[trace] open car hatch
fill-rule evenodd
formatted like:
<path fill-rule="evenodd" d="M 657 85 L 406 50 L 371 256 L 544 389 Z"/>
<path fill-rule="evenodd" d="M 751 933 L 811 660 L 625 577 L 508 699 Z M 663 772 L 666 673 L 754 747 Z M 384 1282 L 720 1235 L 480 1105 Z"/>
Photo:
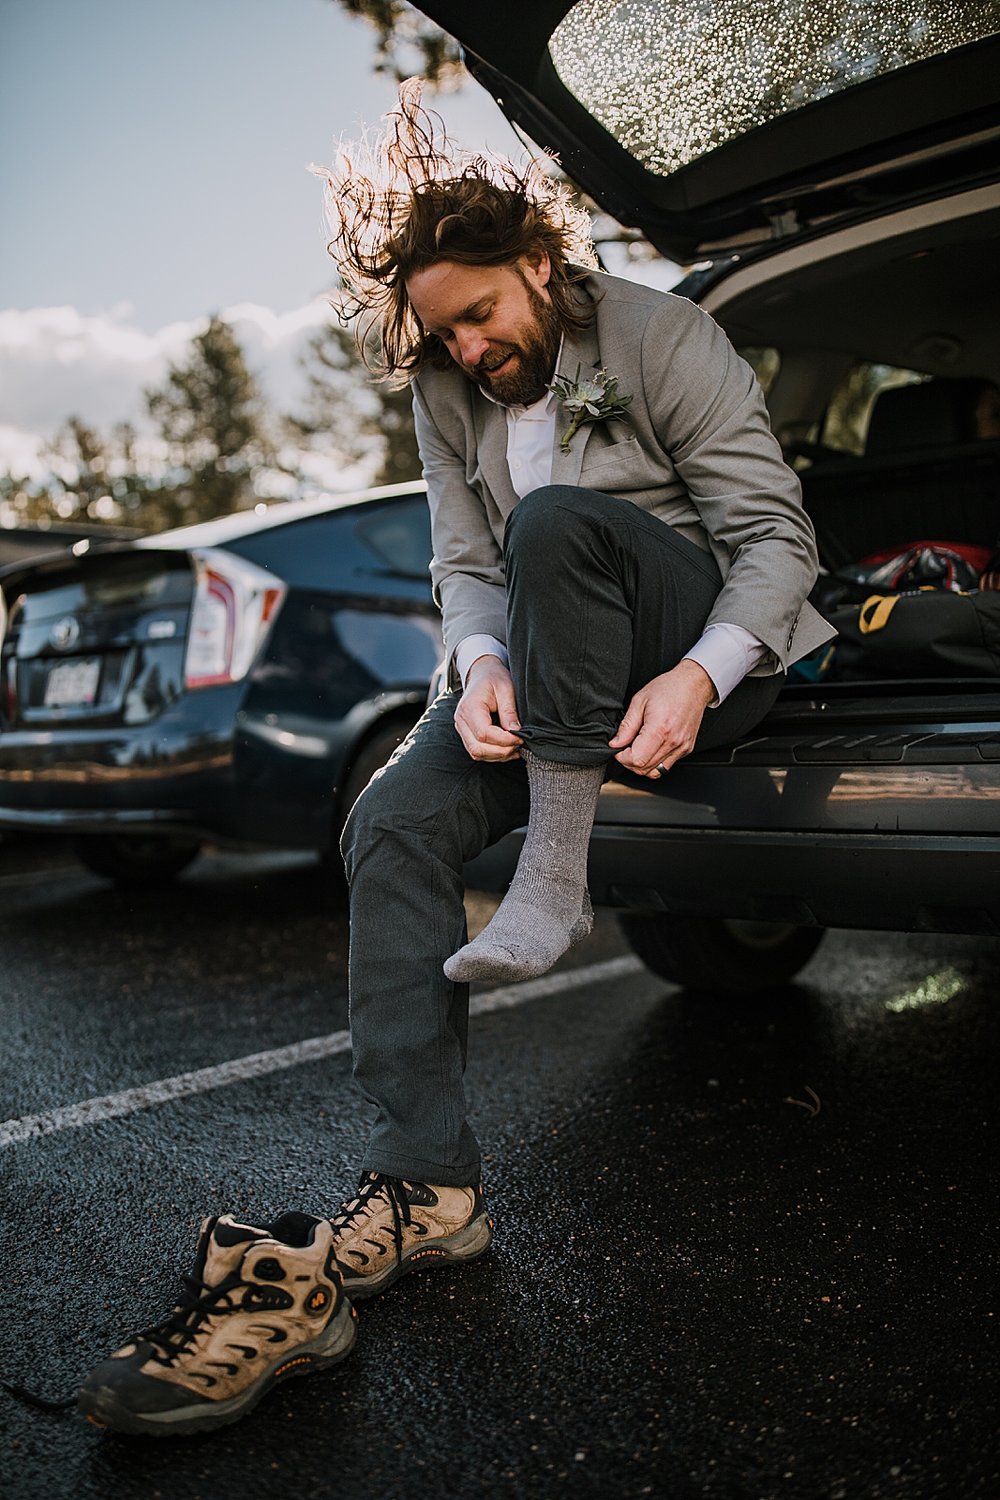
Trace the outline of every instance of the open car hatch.
<path fill-rule="evenodd" d="M 566 173 L 621 222 L 639 227 L 662 252 L 681 263 L 803 232 L 830 218 L 874 216 L 893 204 L 995 178 L 1000 154 L 1000 0 L 748 0 L 534 0 L 530 6 L 507 0 L 472 6 L 465 0 L 420 0 L 420 8 L 462 44 L 470 71 L 491 93 L 510 120 L 544 148 L 556 152 Z"/>

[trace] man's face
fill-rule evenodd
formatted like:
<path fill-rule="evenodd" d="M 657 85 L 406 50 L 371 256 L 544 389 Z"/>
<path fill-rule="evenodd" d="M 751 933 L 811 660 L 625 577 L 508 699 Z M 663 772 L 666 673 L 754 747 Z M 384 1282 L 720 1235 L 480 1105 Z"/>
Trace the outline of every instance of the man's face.
<path fill-rule="evenodd" d="M 547 289 L 550 273 L 550 261 L 544 253 L 535 261 L 523 256 L 513 264 L 493 267 L 469 266 L 443 260 L 407 278 L 406 286 L 411 306 L 426 333 L 436 335 L 465 374 L 494 399 L 506 405 L 529 404 L 541 397 L 553 376 L 560 338 L 560 327 Z"/>

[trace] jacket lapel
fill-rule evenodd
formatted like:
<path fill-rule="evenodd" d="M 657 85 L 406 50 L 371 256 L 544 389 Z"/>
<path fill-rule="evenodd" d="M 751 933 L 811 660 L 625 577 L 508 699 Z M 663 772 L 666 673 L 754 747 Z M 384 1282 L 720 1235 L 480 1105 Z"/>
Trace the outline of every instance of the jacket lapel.
<path fill-rule="evenodd" d="M 558 376 L 575 383 L 579 379 L 590 379 L 601 366 L 595 319 L 584 331 L 565 333 L 556 372 Z M 560 446 L 560 441 L 570 422 L 570 416 L 560 404 L 557 415 L 552 467 L 552 483 L 574 486 L 578 484 L 582 468 L 586 444 L 593 429 L 593 424 L 584 424 L 573 437 L 567 453 Z"/>

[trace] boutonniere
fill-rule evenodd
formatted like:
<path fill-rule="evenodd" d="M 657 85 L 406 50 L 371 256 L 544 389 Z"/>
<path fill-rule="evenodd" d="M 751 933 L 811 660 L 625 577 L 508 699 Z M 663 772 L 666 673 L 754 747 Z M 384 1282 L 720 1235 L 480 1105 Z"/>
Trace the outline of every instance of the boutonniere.
<path fill-rule="evenodd" d="M 558 376 L 547 388 L 554 393 L 571 417 L 570 424 L 560 441 L 560 447 L 563 452 L 568 452 L 573 437 L 584 423 L 627 417 L 627 409 L 633 398 L 619 393 L 617 379 L 603 369 L 598 371 L 589 379 L 581 381 L 579 365 L 574 382 Z"/>

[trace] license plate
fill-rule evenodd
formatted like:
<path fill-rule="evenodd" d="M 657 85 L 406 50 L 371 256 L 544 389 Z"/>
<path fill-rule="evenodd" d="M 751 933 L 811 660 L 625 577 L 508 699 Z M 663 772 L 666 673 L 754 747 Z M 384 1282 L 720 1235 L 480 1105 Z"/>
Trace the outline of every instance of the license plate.
<path fill-rule="evenodd" d="M 46 707 L 91 706 L 96 701 L 100 672 L 100 658 L 84 658 L 59 663 L 51 669 L 45 686 L 44 703 Z"/>

